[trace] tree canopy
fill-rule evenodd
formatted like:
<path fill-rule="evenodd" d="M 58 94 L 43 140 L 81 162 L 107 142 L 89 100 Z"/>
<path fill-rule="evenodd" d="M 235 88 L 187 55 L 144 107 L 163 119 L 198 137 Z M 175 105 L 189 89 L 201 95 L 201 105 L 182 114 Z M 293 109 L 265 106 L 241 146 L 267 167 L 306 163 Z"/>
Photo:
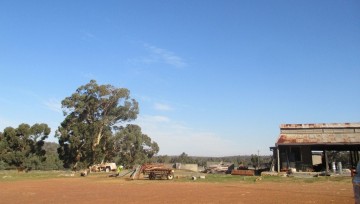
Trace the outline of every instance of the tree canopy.
<path fill-rule="evenodd" d="M 45 154 L 45 150 L 43 150 L 44 140 L 47 138 L 51 131 L 47 124 L 35 124 L 31 127 L 27 124 L 22 123 L 17 128 L 9 127 L 5 128 L 3 133 L 0 136 L 0 159 L 8 165 L 16 167 L 20 169 L 31 168 L 38 166 L 42 162 L 46 160 Z"/>
<path fill-rule="evenodd" d="M 95 163 L 110 159 L 113 148 L 111 143 L 113 135 L 113 131 L 120 128 L 121 123 L 130 121 L 136 119 L 139 111 L 137 101 L 130 98 L 130 93 L 128 89 L 124 88 L 117 88 L 111 85 L 98 85 L 95 80 L 91 80 L 88 84 L 81 86 L 70 96 L 65 98 L 62 102 L 62 106 L 65 118 L 56 132 L 56 136 L 59 140 L 59 146 L 58 151 L 60 159 L 64 162 L 64 167 L 69 168 L 80 168 L 87 167 Z"/>
<path fill-rule="evenodd" d="M 183 153 L 176 157 L 173 157 L 170 161 L 173 163 L 194 163 L 194 160 L 190 157 L 184 152 Z"/>
<path fill-rule="evenodd" d="M 141 133 L 141 128 L 137 125 L 128 124 L 125 128 L 121 128 L 116 134 L 114 138 L 114 148 L 116 156 L 118 156 L 121 164 L 128 166 L 132 166 L 135 164 L 139 164 L 147 162 L 159 151 L 159 147 L 157 143 L 151 140 L 151 138 L 145 134 Z"/>

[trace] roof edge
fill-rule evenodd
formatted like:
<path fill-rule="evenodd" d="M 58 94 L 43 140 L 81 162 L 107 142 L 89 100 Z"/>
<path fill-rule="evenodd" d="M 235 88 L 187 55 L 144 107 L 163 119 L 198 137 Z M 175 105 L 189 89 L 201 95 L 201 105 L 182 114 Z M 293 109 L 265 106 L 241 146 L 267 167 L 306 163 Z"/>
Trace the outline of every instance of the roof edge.
<path fill-rule="evenodd" d="M 317 123 L 299 124 L 282 124 L 280 125 L 280 129 L 299 129 L 318 128 L 360 128 L 360 122 L 356 123 Z"/>

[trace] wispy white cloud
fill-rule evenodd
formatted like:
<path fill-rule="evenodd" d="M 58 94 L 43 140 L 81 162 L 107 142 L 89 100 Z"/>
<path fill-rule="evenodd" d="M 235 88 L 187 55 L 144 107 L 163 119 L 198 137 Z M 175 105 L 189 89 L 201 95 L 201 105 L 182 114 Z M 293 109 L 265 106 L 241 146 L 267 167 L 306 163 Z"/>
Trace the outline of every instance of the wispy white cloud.
<path fill-rule="evenodd" d="M 159 144 L 160 150 L 159 154 L 175 155 L 179 155 L 183 152 L 193 156 L 222 156 L 237 155 L 239 150 L 234 142 L 221 137 L 212 132 L 200 130 L 188 127 L 187 125 L 177 121 L 174 121 L 167 117 L 163 117 L 167 120 L 161 120 L 162 117 L 149 115 L 142 115 L 135 121 L 142 129 L 143 133 L 148 135 Z"/>
<path fill-rule="evenodd" d="M 159 103 L 155 103 L 154 106 L 155 110 L 165 111 L 169 111 L 172 110 L 172 107 L 168 106 L 170 105 Z"/>
<path fill-rule="evenodd" d="M 61 102 L 59 100 L 55 99 L 50 99 L 42 103 L 48 108 L 48 109 L 58 113 L 62 113 L 61 104 Z"/>
<path fill-rule="evenodd" d="M 134 96 L 137 100 L 138 99 L 144 103 L 151 104 L 153 109 L 159 111 L 170 111 L 174 110 L 174 107 L 166 103 L 162 102 L 157 102 L 160 101 L 164 101 L 164 99 L 160 98 L 153 98 L 149 96 L 144 95 L 134 94 Z"/>
<path fill-rule="evenodd" d="M 135 99 L 136 98 L 138 100 L 140 100 L 146 102 L 152 102 L 152 98 L 150 96 L 139 94 L 134 93 L 133 95 Z"/>
<path fill-rule="evenodd" d="M 156 116 L 152 116 L 150 117 L 152 121 L 156 123 L 161 122 L 168 122 L 171 120 L 169 118 L 165 116 L 155 115 Z"/>
<path fill-rule="evenodd" d="M 187 66 L 187 63 L 179 56 L 172 52 L 162 48 L 159 48 L 155 46 L 147 44 L 144 44 L 144 47 L 150 51 L 150 56 L 143 58 L 142 61 L 149 64 L 152 63 L 163 63 L 171 65 L 179 68 Z"/>
<path fill-rule="evenodd" d="M 87 41 L 91 40 L 96 39 L 96 37 L 93 33 L 86 31 L 81 31 L 82 34 L 81 39 Z"/>

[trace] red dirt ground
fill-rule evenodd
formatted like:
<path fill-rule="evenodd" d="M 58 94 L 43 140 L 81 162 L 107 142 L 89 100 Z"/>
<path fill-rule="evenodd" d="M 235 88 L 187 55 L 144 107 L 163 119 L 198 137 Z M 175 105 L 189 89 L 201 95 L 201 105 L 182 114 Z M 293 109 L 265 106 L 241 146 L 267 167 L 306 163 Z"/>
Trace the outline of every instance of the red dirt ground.
<path fill-rule="evenodd" d="M 121 179 L 114 179 L 94 180 L 86 178 L 56 178 L 58 179 L 36 180 L 30 180 L 7 182 L 0 182 L 0 202 L 3 203 L 260 203 L 354 203 L 352 184 L 340 182 L 296 183 L 263 182 L 251 183 L 211 183 L 189 182 L 178 182 L 163 180 L 152 181 L 146 180 L 141 180 L 129 181 Z"/>

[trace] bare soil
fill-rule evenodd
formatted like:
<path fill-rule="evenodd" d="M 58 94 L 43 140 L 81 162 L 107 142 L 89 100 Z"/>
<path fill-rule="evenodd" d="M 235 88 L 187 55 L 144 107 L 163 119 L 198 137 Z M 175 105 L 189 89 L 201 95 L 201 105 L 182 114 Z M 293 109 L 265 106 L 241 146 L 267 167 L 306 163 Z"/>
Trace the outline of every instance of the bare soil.
<path fill-rule="evenodd" d="M 71 178 L 62 178 L 38 180 L 26 180 L 7 182 L 0 182 L 0 202 L 3 203 L 328 203 L 354 203 L 352 184 L 344 182 L 321 182 L 309 183 L 305 182 L 295 183 L 269 182 L 239 183 L 235 182 L 225 183 L 210 183 L 193 181 L 185 182 L 180 182 L 164 180 L 133 180 L 105 178 L 99 179 L 75 177 Z"/>

